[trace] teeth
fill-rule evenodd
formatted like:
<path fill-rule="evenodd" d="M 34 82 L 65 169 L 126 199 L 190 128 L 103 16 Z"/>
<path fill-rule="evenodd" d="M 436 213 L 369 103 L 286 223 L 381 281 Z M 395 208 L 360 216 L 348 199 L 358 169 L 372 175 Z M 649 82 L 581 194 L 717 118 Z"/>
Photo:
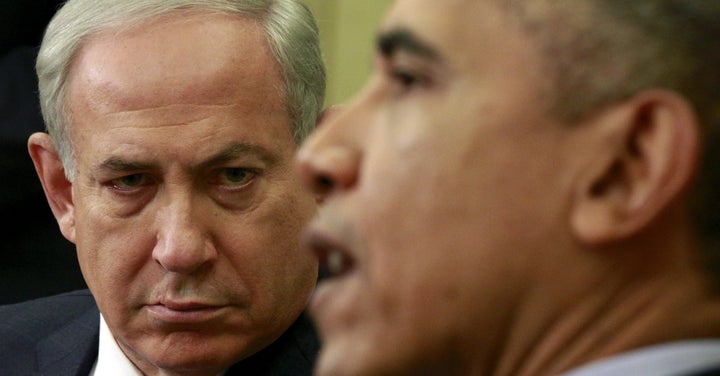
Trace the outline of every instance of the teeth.
<path fill-rule="evenodd" d="M 333 275 L 337 275 L 341 274 L 344 270 L 346 265 L 346 259 L 345 255 L 341 252 L 336 250 L 333 250 L 327 253 L 327 267 L 329 272 Z"/>

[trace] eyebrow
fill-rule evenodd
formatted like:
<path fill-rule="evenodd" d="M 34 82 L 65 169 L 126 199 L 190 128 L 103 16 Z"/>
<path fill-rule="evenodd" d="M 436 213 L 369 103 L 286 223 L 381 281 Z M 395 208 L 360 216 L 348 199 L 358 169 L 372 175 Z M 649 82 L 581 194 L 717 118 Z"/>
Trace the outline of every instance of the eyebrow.
<path fill-rule="evenodd" d="M 378 36 L 376 41 L 377 49 L 382 55 L 388 58 L 399 51 L 404 51 L 408 53 L 433 60 L 440 60 L 440 54 L 426 43 L 422 41 L 410 31 L 406 29 L 398 29 L 382 33 Z"/>
<path fill-rule="evenodd" d="M 230 145 L 199 165 L 199 169 L 223 164 L 244 156 L 252 156 L 256 157 L 261 161 L 269 165 L 276 163 L 278 157 L 262 146 L 246 143 L 236 143 Z M 104 169 L 119 172 L 128 172 L 153 169 L 158 167 L 153 163 L 135 162 L 116 157 L 110 157 L 98 166 L 95 170 L 102 170 Z"/>
<path fill-rule="evenodd" d="M 265 148 L 256 144 L 244 143 L 235 143 L 224 149 L 205 162 L 201 163 L 201 167 L 208 167 L 223 164 L 244 156 L 252 156 L 256 157 L 261 161 L 269 165 L 275 164 L 278 157 Z"/>
<path fill-rule="evenodd" d="M 106 170 L 118 172 L 128 172 L 142 170 L 146 170 L 151 168 L 154 166 L 151 164 L 127 161 L 121 158 L 115 157 L 111 157 L 104 161 L 100 165 L 92 169 L 96 171 Z"/>

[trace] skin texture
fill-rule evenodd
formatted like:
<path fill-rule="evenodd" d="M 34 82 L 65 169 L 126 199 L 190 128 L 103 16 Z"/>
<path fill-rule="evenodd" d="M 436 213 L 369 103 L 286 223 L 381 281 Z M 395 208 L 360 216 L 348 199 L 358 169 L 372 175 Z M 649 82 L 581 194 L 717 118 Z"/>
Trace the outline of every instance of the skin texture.
<path fill-rule="evenodd" d="M 689 105 L 672 92 L 649 91 L 568 125 L 549 113 L 545 96 L 549 87 L 539 51 L 514 18 L 489 1 L 443 0 L 397 0 L 382 25 L 373 75 L 356 98 L 328 116 L 298 154 L 298 168 L 309 189 L 323 197 L 323 208 L 307 231 L 306 244 L 335 275 L 319 285 L 310 306 L 321 333 L 323 345 L 317 375 L 396 375 L 439 374 L 528 375 L 553 374 L 632 347 L 685 336 L 717 334 L 720 315 L 716 297 L 708 298 L 703 275 L 687 250 L 694 248 L 682 208 L 682 194 L 692 176 L 697 148 L 697 125 Z M 690 314 L 684 307 L 691 305 L 700 309 Z"/>
<path fill-rule="evenodd" d="M 285 104 L 281 74 L 259 25 L 253 21 L 203 13 L 182 13 L 155 19 L 129 29 L 97 35 L 83 46 L 71 69 L 68 100 L 72 122 L 70 133 L 75 152 L 78 175 L 73 183 L 66 180 L 56 152 L 46 133 L 33 134 L 28 146 L 64 236 L 76 244 L 81 269 L 103 315 L 122 350 L 145 375 L 174 374 L 215 374 L 272 342 L 300 315 L 317 280 L 317 262 L 312 255 L 299 251 L 300 230 L 316 211 L 315 198 L 303 190 L 291 164 L 296 149 Z"/>
<path fill-rule="evenodd" d="M 423 358 L 422 367 L 445 363 L 462 354 L 446 354 L 440 349 L 468 339 L 466 329 L 485 334 L 484 342 L 497 337 L 518 294 L 529 283 L 534 257 L 527 252 L 527 244 L 539 243 L 555 231 L 545 209 L 527 203 L 545 196 L 544 206 L 560 205 L 568 187 L 534 184 L 539 177 L 560 181 L 558 164 L 563 164 L 561 148 L 551 148 L 550 144 L 565 142 L 566 136 L 544 118 L 532 87 L 541 80 L 530 67 L 537 58 L 526 52 L 517 31 L 503 29 L 506 22 L 495 9 L 481 3 L 452 1 L 435 6 L 429 1 L 399 1 L 384 22 L 383 32 L 410 29 L 417 37 L 440 51 L 442 61 L 402 50 L 376 61 L 374 76 L 358 98 L 325 124 L 302 150 L 337 169 L 339 187 L 352 186 L 326 200 L 318 226 L 331 238 L 339 237 L 356 259 L 357 267 L 348 275 L 323 285 L 312 305 L 325 343 L 319 368 L 322 374 L 385 374 L 372 367 L 381 364 L 389 374 Z M 461 56 L 448 53 L 472 43 L 483 47 Z M 402 80 L 402 71 L 418 77 L 411 85 Z M 494 249 L 514 250 L 513 257 Z M 543 152 L 543 159 L 525 157 Z M 508 170 L 525 171 L 517 175 L 507 174 Z M 495 38 L 500 29 L 505 37 Z M 445 17 L 436 17 L 441 8 Z M 482 286 L 471 290 L 464 286 Z"/>

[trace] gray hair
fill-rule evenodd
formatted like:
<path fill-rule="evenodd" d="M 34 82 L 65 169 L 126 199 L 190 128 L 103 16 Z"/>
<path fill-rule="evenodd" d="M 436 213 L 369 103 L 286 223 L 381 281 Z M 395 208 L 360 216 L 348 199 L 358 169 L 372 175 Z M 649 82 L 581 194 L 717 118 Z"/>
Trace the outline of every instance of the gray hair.
<path fill-rule="evenodd" d="M 703 148 L 699 173 L 693 185 L 691 214 L 699 241 L 705 245 L 707 266 L 712 269 L 720 283 L 720 168 L 720 67 L 720 0 L 549 0 L 542 2 L 544 7 L 536 8 L 538 0 L 498 0 L 517 16 L 528 35 L 536 41 L 550 80 L 546 101 L 550 113 L 571 123 L 598 110 L 626 99 L 646 89 L 657 88 L 670 90 L 684 97 L 693 108 L 701 126 Z"/>
<path fill-rule="evenodd" d="M 72 122 L 66 104 L 68 74 L 73 59 L 85 40 L 94 35 L 108 29 L 132 26 L 150 18 L 178 10 L 187 9 L 233 14 L 258 20 L 264 26 L 269 44 L 283 72 L 288 111 L 293 121 L 293 132 L 296 143 L 300 143 L 314 128 L 317 117 L 322 110 L 325 95 L 326 75 L 319 45 L 318 29 L 310 10 L 299 0 L 69 0 L 56 13 L 46 29 L 40 48 L 36 65 L 41 109 L 47 130 L 57 149 L 69 180 L 74 180 L 75 170 L 74 153 L 68 130 Z"/>

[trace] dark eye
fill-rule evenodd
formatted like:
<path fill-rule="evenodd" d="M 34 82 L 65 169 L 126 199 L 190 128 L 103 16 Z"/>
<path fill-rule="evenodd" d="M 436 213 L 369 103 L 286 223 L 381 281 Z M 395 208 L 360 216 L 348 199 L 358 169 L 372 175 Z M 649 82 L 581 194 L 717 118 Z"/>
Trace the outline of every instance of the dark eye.
<path fill-rule="evenodd" d="M 242 186 L 247 184 L 252 181 L 256 174 L 256 172 L 250 169 L 244 168 L 222 168 L 217 175 L 217 179 L 216 184 L 230 186 Z"/>
<path fill-rule="evenodd" d="M 132 190 L 147 184 L 149 179 L 148 175 L 142 174 L 132 174 L 118 178 L 111 181 L 111 185 L 115 188 L 119 190 Z"/>
<path fill-rule="evenodd" d="M 413 86 L 419 83 L 419 79 L 416 75 L 409 71 L 401 69 L 393 69 L 390 73 L 393 80 L 402 86 L 408 88 Z"/>

